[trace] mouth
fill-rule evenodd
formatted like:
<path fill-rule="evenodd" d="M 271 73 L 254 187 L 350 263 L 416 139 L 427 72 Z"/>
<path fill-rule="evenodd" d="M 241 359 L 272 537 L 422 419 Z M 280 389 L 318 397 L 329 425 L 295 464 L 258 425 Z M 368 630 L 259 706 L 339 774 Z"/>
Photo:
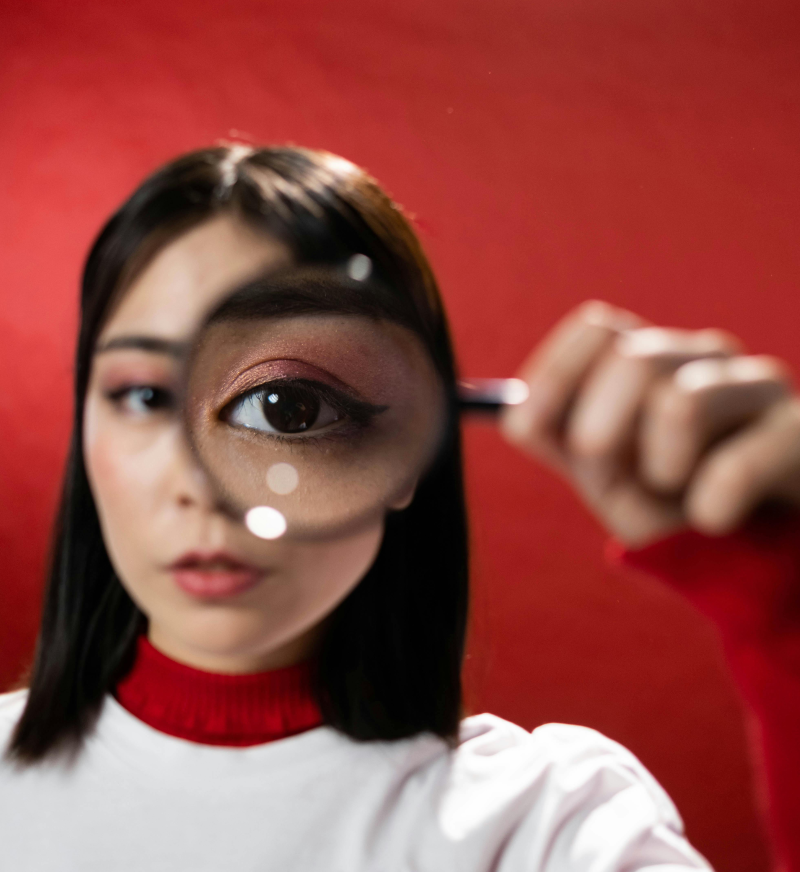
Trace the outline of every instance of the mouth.
<path fill-rule="evenodd" d="M 206 599 L 224 598 L 234 596 L 254 587 L 265 577 L 267 570 L 247 564 L 224 552 L 207 553 L 193 552 L 182 557 L 168 567 L 177 586 L 190 595 Z"/>

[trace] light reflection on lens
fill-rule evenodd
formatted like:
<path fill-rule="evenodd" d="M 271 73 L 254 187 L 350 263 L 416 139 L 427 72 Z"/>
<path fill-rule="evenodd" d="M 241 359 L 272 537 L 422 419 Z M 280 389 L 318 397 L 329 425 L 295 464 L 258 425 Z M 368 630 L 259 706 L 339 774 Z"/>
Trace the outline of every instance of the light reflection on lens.
<path fill-rule="evenodd" d="M 347 266 L 347 273 L 349 277 L 355 281 L 364 281 L 371 275 L 372 269 L 372 262 L 370 258 L 363 254 L 355 254 L 349 260 Z"/>
<path fill-rule="evenodd" d="M 295 467 L 291 464 L 284 462 L 272 465 L 267 472 L 267 483 L 270 489 L 276 494 L 285 495 L 291 493 L 296 489 L 299 482 L 299 476 Z"/>
<path fill-rule="evenodd" d="M 272 507 L 264 506 L 258 506 L 245 513 L 245 525 L 252 534 L 260 538 L 270 540 L 278 538 L 284 534 L 287 528 L 286 520 L 282 513 Z"/>

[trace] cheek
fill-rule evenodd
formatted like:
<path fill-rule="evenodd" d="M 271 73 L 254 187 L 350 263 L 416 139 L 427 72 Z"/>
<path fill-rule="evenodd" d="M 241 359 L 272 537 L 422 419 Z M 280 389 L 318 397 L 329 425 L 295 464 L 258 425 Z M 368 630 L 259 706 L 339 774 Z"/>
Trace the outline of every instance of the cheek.
<path fill-rule="evenodd" d="M 132 549 L 124 546 L 139 546 L 147 531 L 157 520 L 158 509 L 162 499 L 170 457 L 170 442 L 169 425 L 157 426 L 151 424 L 143 427 L 121 420 L 103 408 L 100 402 L 88 400 L 84 422 L 84 461 L 106 541 L 111 552 L 118 555 Z"/>
<path fill-rule="evenodd" d="M 295 555 L 292 575 L 299 589 L 303 590 L 306 604 L 315 619 L 320 619 L 333 610 L 358 584 L 372 565 L 376 557 L 384 535 L 383 523 L 379 523 L 361 532 L 331 543 L 300 547 Z"/>
<path fill-rule="evenodd" d="M 253 626 L 253 633 L 269 645 L 284 642 L 315 626 L 333 612 L 342 600 L 357 586 L 374 562 L 384 535 L 383 523 L 379 523 L 358 533 L 327 543 L 290 545 L 283 557 L 279 583 L 275 585 L 267 585 L 258 596 L 257 617 Z"/>
<path fill-rule="evenodd" d="M 315 566 L 318 573 L 320 566 L 324 567 L 323 573 L 328 575 L 331 588 L 337 589 L 337 596 L 344 596 L 361 580 L 374 561 L 384 536 L 384 526 L 382 522 L 366 530 L 333 545 L 327 553 L 315 555 L 315 559 L 309 569 L 313 572 Z"/>

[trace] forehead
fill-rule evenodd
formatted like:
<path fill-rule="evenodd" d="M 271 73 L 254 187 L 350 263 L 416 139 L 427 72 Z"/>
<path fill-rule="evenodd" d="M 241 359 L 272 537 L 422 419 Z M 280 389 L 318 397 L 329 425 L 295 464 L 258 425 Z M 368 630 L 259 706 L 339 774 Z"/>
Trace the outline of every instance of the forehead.
<path fill-rule="evenodd" d="M 266 271 L 283 267 L 291 263 L 291 252 L 283 243 L 265 233 L 260 233 L 232 215 L 225 214 L 211 219 L 183 234 L 160 250 L 138 275 L 122 297 L 102 331 L 98 342 L 102 344 L 118 336 L 128 334 L 152 335 L 168 339 L 180 340 L 189 336 L 208 309 L 234 287 Z"/>

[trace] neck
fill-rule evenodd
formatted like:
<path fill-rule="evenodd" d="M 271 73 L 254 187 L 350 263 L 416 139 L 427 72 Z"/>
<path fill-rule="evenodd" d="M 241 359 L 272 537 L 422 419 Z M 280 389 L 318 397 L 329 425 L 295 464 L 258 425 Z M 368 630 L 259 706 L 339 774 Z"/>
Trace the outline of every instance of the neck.
<path fill-rule="evenodd" d="M 264 653 L 213 654 L 182 644 L 171 635 L 161 633 L 159 625 L 150 622 L 148 633 L 148 638 L 152 646 L 172 660 L 206 672 L 231 674 L 265 672 L 282 669 L 300 662 L 311 659 L 318 643 L 322 628 L 322 623 L 316 625 L 285 643 Z"/>
<path fill-rule="evenodd" d="M 172 659 L 154 647 L 143 635 L 138 641 L 134 667 L 116 687 L 115 697 L 131 714 L 159 731 L 187 740 L 209 745 L 250 746 L 294 735 L 322 724 L 322 718 L 314 692 L 314 664 L 308 661 L 268 671 L 231 674 L 204 671 Z"/>

